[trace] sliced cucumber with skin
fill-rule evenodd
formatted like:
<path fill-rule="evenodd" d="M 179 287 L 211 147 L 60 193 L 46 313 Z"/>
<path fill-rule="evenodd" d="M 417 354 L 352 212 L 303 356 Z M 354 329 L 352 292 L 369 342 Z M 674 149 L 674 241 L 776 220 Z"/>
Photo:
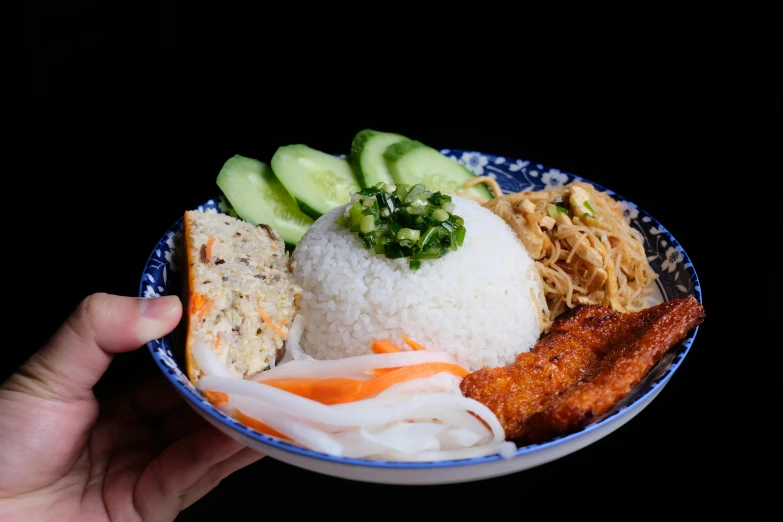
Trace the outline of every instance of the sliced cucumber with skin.
<path fill-rule="evenodd" d="M 288 244 L 295 245 L 314 221 L 311 218 L 300 211 L 292 197 L 276 177 L 269 165 L 255 159 L 236 155 L 225 162 L 217 177 L 216 182 L 230 206 L 238 217 L 254 225 L 265 224 L 271 227 Z"/>
<path fill-rule="evenodd" d="M 460 188 L 464 182 L 476 176 L 471 171 L 461 164 L 438 151 L 416 140 L 405 140 L 389 145 L 385 150 L 383 156 L 393 179 L 397 183 L 412 185 L 419 183 L 424 184 L 428 190 L 457 194 L 463 193 L 482 198 L 489 199 L 493 197 L 488 188 L 483 184 L 475 185 L 466 189 Z"/>
<path fill-rule="evenodd" d="M 349 158 L 359 183 L 364 188 L 373 186 L 380 182 L 387 184 L 393 184 L 394 182 L 383 155 L 388 146 L 409 139 L 404 136 L 397 134 L 366 129 L 357 133 L 353 139 Z"/>
<path fill-rule="evenodd" d="M 352 193 L 359 191 L 360 187 L 349 162 L 345 159 L 336 157 L 301 144 L 279 147 L 271 159 L 271 167 L 275 175 L 295 200 L 301 211 L 315 219 L 338 206 L 349 202 Z"/>

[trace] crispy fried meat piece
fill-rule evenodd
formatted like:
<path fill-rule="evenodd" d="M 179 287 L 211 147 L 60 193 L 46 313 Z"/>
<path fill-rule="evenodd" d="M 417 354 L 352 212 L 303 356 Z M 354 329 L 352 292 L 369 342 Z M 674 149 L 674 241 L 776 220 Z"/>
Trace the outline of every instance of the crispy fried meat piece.
<path fill-rule="evenodd" d="M 484 368 L 466 376 L 460 385 L 463 394 L 484 404 L 496 414 L 505 430 L 507 439 L 523 444 L 538 443 L 573 432 L 587 425 L 610 410 L 638 384 L 670 348 L 682 340 L 691 329 L 702 323 L 705 317 L 702 305 L 693 297 L 672 300 L 635 313 L 620 313 L 601 306 L 580 306 L 559 317 L 552 326 L 550 333 L 540 340 L 530 352 L 520 354 L 513 364 L 500 368 Z"/>

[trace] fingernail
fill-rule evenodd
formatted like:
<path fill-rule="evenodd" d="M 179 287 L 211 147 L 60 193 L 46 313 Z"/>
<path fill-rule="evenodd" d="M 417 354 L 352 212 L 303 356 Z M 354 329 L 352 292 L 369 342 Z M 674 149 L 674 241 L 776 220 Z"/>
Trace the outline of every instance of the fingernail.
<path fill-rule="evenodd" d="M 141 317 L 138 326 L 138 335 L 147 341 L 161 337 L 169 333 L 172 328 L 172 318 L 180 311 L 180 302 L 178 296 L 164 296 L 153 298 L 142 298 L 139 302 L 139 310 Z"/>

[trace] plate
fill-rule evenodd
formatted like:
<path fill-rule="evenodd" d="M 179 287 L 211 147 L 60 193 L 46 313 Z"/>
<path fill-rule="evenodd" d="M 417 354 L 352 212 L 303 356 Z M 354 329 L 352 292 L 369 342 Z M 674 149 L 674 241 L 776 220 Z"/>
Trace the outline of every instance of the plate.
<path fill-rule="evenodd" d="M 580 431 L 539 444 L 520 447 L 512 459 L 504 459 L 497 455 L 454 461 L 430 462 L 391 462 L 337 457 L 309 450 L 260 433 L 241 424 L 213 406 L 188 380 L 182 362 L 182 354 L 174 333 L 147 344 L 155 362 L 185 401 L 210 423 L 233 438 L 273 458 L 301 468 L 340 478 L 386 484 L 425 485 L 454 483 L 480 480 L 518 472 L 547 463 L 576 451 L 612 433 L 637 415 L 663 390 L 689 351 L 698 331 L 697 327 L 690 331 L 687 337 L 668 352 L 659 363 L 614 409 Z M 607 192 L 620 202 L 632 225 L 643 234 L 651 266 L 660 276 L 657 280 L 658 299 L 665 300 L 693 295 L 701 302 L 702 296 L 698 277 L 686 253 L 674 237 L 656 220 L 634 204 L 608 189 L 578 176 L 519 159 L 513 159 L 472 151 L 441 149 L 442 153 L 465 165 L 476 175 L 494 177 L 505 193 L 558 187 L 576 180 L 591 183 L 598 189 Z M 139 295 L 145 297 L 177 294 L 182 276 L 179 264 L 183 221 L 181 217 L 160 239 L 152 250 L 141 277 Z M 213 208 L 220 211 L 218 198 L 205 201 L 198 209 Z"/>

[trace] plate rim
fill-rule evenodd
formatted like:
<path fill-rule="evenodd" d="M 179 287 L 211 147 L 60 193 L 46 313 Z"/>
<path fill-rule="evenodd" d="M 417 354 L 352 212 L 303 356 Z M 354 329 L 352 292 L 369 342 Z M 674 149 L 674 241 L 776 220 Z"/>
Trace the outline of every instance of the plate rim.
<path fill-rule="evenodd" d="M 191 384 L 183 385 L 176 372 L 187 379 L 181 367 L 177 365 L 176 371 L 163 361 L 158 344 L 173 344 L 173 332 L 163 337 L 150 341 L 146 345 L 153 359 L 166 378 L 172 383 L 191 405 L 221 424 L 249 438 L 255 442 L 299 455 L 337 464 L 387 469 L 435 469 L 473 466 L 507 460 L 497 454 L 467 459 L 419 462 L 374 460 L 336 456 L 314 451 L 258 432 L 242 424 L 217 408 L 199 394 Z M 645 385 L 630 402 L 612 410 L 595 421 L 576 432 L 554 438 L 540 444 L 529 444 L 518 448 L 511 460 L 540 453 L 569 443 L 606 425 L 645 404 L 644 399 L 660 392 L 680 366 L 690 350 L 700 329 L 696 325 L 678 345 L 677 355 L 669 362 L 663 374 Z M 585 182 L 631 205 L 640 213 L 649 218 L 652 224 L 657 227 L 672 245 L 677 247 L 682 257 L 683 266 L 692 282 L 692 295 L 701 303 L 703 298 L 700 281 L 696 270 L 688 254 L 679 242 L 657 218 L 635 203 L 601 184 L 569 172 L 556 170 L 575 181 Z M 157 262 L 154 256 L 161 244 L 182 228 L 184 218 L 180 217 L 158 240 L 147 258 L 139 285 L 139 297 L 144 297 L 145 279 L 152 262 Z M 545 165 L 518 158 L 464 149 L 444 148 L 439 151 L 444 154 L 478 155 L 488 159 L 494 167 L 500 157 L 505 161 L 531 163 L 540 169 L 555 170 Z M 208 200 L 198 207 L 213 205 L 218 208 L 217 198 Z M 512 174 L 506 174 L 519 182 L 523 181 Z M 345 154 L 334 154 L 344 158 Z"/>

